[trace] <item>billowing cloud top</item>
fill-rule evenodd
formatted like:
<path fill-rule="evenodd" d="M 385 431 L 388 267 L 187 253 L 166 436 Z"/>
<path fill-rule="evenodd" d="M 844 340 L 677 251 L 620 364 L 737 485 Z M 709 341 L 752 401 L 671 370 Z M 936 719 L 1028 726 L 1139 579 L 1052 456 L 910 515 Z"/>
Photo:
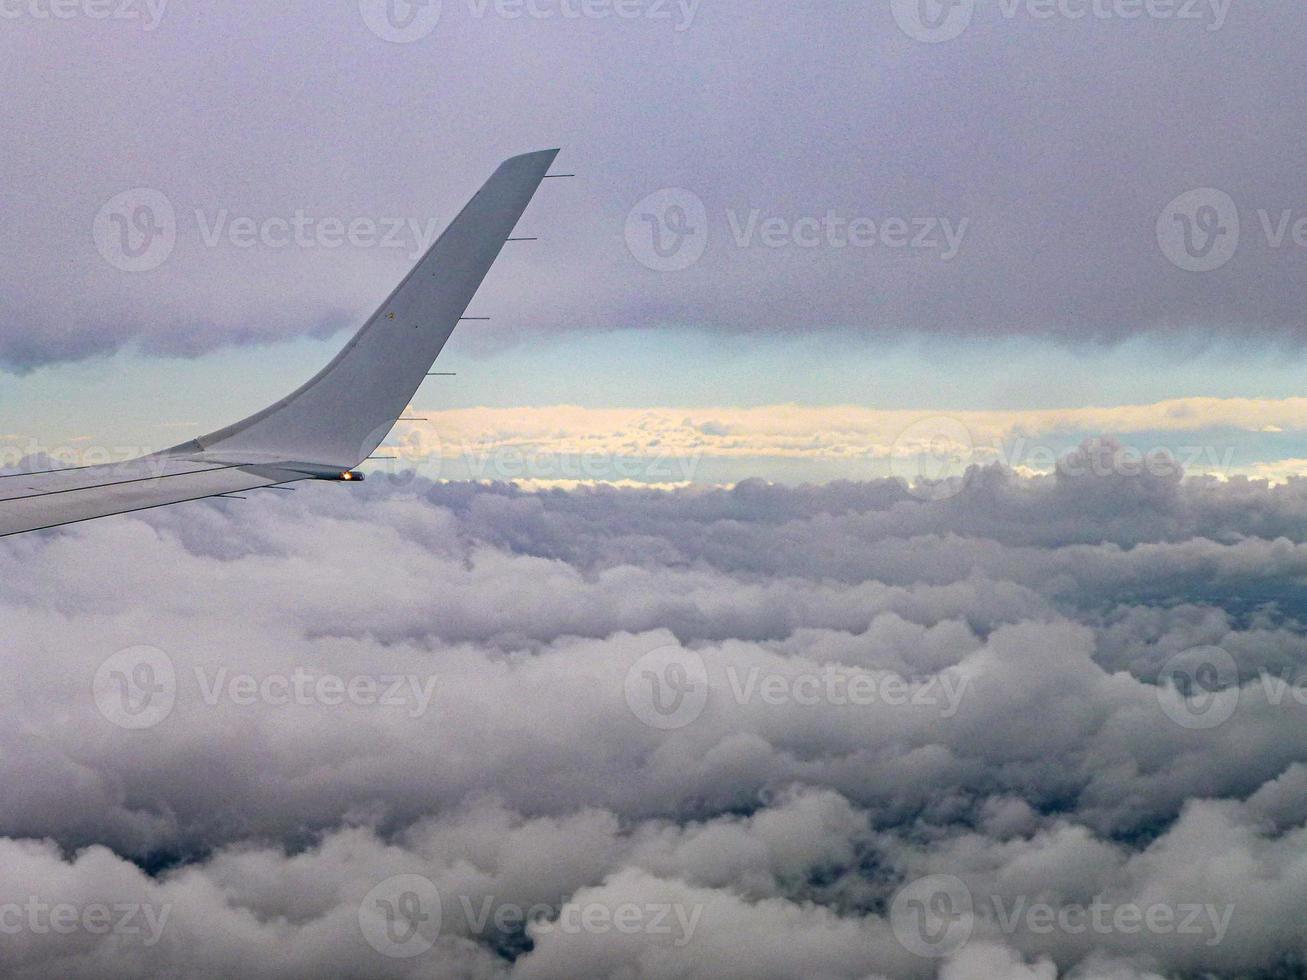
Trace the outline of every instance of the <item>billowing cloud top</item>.
<path fill-rule="evenodd" d="M 1307 572 L 1307 489 L 1089 466 L 1109 442 L 1048 477 L 1022 478 L 995 466 L 974 469 L 951 495 L 926 500 L 895 481 L 787 488 L 750 481 L 728 490 L 541 492 L 380 476 L 349 494 L 330 487 L 193 505 L 2 542 L 7 655 L 0 667 L 0 867 L 0 971 L 9 976 L 677 977 L 1154 977 L 1201 971 L 1252 976 L 1303 956 L 1307 787 L 1300 581 Z"/>

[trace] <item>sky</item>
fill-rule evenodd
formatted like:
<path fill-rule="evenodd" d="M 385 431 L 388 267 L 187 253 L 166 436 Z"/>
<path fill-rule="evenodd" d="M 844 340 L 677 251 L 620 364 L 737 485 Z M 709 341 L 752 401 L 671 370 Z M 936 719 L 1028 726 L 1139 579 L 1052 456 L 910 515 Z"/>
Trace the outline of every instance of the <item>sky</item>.
<path fill-rule="evenodd" d="M 552 146 L 562 153 L 484 286 L 428 379 L 361 484 L 299 484 L 0 539 L 0 973 L 6 977 L 452 977 L 467 980 L 1164 980 L 1307 977 L 1307 654 L 1307 351 L 1301 313 L 1307 242 L 1301 5 L 1222 0 L 888 0 L 747 5 L 716 0 L 279 0 L 0 0 L 0 468 L 103 463 L 184 442 L 275 402 L 330 359 L 504 157 Z"/>
<path fill-rule="evenodd" d="M 499 160 L 515 152 L 560 145 L 559 171 L 578 176 L 545 184 L 513 242 L 478 298 L 440 364 L 459 378 L 430 382 L 414 400 L 419 413 L 471 407 L 702 408 L 837 404 L 925 413 L 1149 405 L 1185 397 L 1292 399 L 1303 354 L 1299 309 L 1307 226 L 1299 175 L 1305 150 L 1294 38 L 1306 16 L 1295 4 L 1263 9 L 1224 0 L 793 4 L 759 13 L 705 0 L 452 0 L 413 7 L 399 0 L 247 5 L 131 0 L 103 15 L 94 0 L 7 0 L 0 39 L 6 112 L 0 322 L 5 454 L 166 447 L 255 411 L 315 372 L 374 308 Z M 1211 431 L 1204 442 L 1235 456 L 1217 475 L 1291 473 L 1307 451 L 1299 438 Z M 797 478 L 763 457 L 732 462 L 712 479 Z M 1087 433 L 1039 433 L 1062 453 Z M 1112 432 L 1147 452 L 1153 432 Z M 843 464 L 826 459 L 813 478 L 827 478 Z"/>

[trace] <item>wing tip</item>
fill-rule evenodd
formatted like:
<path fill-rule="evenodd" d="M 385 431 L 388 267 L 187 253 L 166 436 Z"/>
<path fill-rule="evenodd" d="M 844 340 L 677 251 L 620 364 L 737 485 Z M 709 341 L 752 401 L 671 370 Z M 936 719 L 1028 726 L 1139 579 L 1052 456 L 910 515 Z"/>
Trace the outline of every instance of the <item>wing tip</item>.
<path fill-rule="evenodd" d="M 550 164 L 560 151 L 560 148 L 549 148 L 516 155 L 505 160 L 501 165 L 501 169 L 511 167 L 542 163 L 546 165 Z"/>

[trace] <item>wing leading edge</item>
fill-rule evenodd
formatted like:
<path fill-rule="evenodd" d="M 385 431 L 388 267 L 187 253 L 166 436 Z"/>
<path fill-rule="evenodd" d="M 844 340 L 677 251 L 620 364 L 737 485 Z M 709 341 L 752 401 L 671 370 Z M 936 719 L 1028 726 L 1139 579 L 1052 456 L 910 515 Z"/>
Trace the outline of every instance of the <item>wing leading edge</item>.
<path fill-rule="evenodd" d="M 163 452 L 125 463 L 0 477 L 0 536 L 306 479 L 357 479 L 352 470 L 378 448 L 412 399 L 514 229 L 558 152 L 552 149 L 505 160 L 371 318 L 321 372 L 290 395 L 242 421 Z"/>

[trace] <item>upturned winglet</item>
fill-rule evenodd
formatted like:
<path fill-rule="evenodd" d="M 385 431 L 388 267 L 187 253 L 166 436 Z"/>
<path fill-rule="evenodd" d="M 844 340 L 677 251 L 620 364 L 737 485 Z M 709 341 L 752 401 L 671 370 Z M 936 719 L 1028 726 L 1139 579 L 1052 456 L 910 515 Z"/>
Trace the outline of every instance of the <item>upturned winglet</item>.
<path fill-rule="evenodd" d="M 402 414 L 456 326 L 549 169 L 559 150 L 551 149 L 514 157 L 502 163 L 401 283 L 342 350 L 321 372 L 293 393 L 248 418 L 171 451 L 218 459 L 300 461 L 335 469 L 351 469 L 372 454 Z"/>

